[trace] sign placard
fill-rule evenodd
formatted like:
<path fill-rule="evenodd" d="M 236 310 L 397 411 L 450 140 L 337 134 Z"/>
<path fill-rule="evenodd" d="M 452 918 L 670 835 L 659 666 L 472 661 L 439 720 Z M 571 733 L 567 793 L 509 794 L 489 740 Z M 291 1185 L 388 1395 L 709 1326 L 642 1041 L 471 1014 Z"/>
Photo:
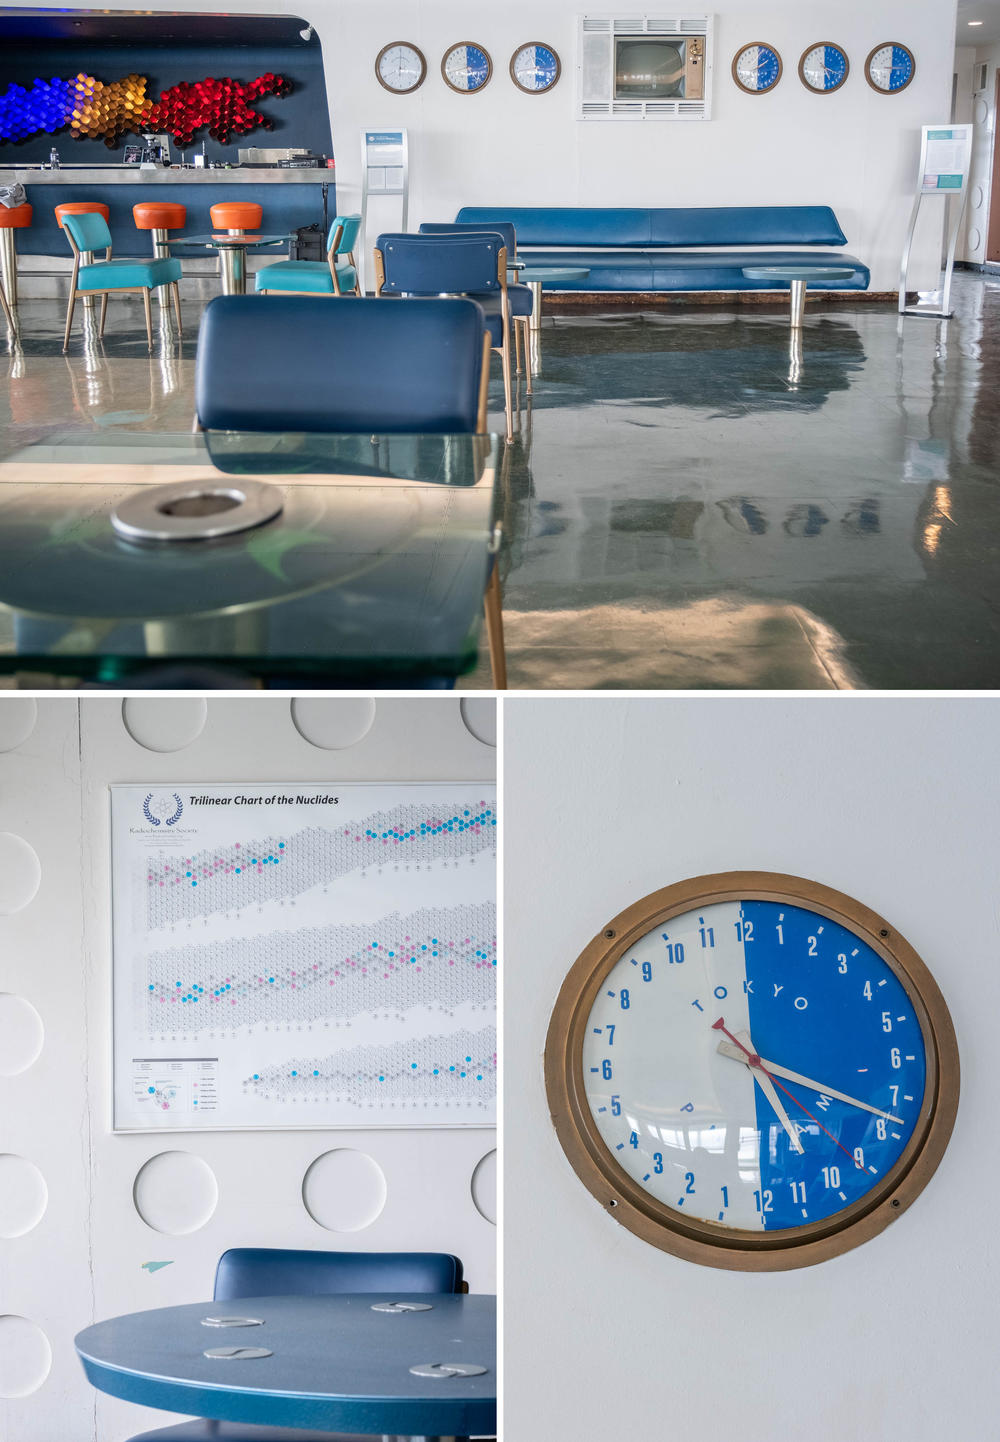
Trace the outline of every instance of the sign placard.
<path fill-rule="evenodd" d="M 917 187 L 902 256 L 899 298 L 900 314 L 923 315 L 944 318 L 950 316 L 950 291 L 957 240 L 966 199 L 971 160 L 973 125 L 923 126 Z M 944 269 L 944 279 L 940 290 L 923 297 L 918 305 L 908 306 L 906 302 L 908 267 L 913 238 L 922 202 L 932 196 L 945 198 L 946 216 L 950 210 L 950 221 Z M 956 206 L 947 204 L 953 197 L 958 199 Z"/>
<path fill-rule="evenodd" d="M 114 972 L 114 1129 L 124 1131 L 294 1127 L 488 1127 L 495 1121 L 496 1025 L 495 787 L 482 783 L 370 784 L 258 783 L 216 785 L 163 782 L 111 787 Z"/>
<path fill-rule="evenodd" d="M 402 232 L 407 230 L 408 210 L 408 139 L 406 129 L 379 130 L 367 128 L 361 132 L 362 166 L 362 186 L 359 258 L 362 290 L 365 290 L 368 249 L 367 227 L 369 198 L 400 197 L 401 201 L 398 229 Z M 379 230 L 391 228 L 378 220 Z M 379 214 L 392 209 L 379 205 Z"/>

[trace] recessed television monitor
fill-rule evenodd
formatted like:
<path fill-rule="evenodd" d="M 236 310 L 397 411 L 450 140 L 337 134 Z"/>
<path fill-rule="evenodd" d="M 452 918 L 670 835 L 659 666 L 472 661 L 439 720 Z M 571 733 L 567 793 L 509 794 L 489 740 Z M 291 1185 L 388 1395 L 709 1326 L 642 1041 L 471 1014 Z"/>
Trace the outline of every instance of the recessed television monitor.
<path fill-rule="evenodd" d="M 614 99 L 618 100 L 701 99 L 703 95 L 704 37 L 635 35 L 615 37 Z"/>

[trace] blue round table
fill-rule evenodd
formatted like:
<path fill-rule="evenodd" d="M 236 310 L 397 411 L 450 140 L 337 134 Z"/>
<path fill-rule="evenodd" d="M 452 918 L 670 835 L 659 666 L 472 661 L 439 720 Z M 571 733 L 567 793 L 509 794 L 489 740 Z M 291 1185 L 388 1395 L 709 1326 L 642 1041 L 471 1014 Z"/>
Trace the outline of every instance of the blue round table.
<path fill-rule="evenodd" d="M 807 286 L 810 281 L 829 283 L 852 278 L 855 272 L 850 268 L 803 263 L 799 264 L 760 266 L 744 266 L 741 272 L 746 279 L 770 282 L 775 288 L 788 283 L 790 291 L 790 324 L 793 329 L 801 328 L 803 321 Z"/>
<path fill-rule="evenodd" d="M 281 1297 L 187 1304 L 126 1315 L 87 1327 L 74 1339 L 86 1374 L 95 1388 L 125 1400 L 169 1411 L 234 1422 L 424 1439 L 457 1438 L 496 1433 L 495 1301 L 494 1296 L 367 1294 Z M 487 1369 L 477 1376 L 413 1376 L 410 1367 L 428 1363 L 481 1365 Z M 220 1348 L 264 1348 L 272 1355 L 241 1360 L 205 1357 L 205 1351 Z M 393 1313 L 372 1310 L 377 1301 L 432 1303 L 430 1310 Z M 234 1327 L 205 1326 L 203 1319 L 225 1315 L 260 1319 L 262 1325 Z"/>

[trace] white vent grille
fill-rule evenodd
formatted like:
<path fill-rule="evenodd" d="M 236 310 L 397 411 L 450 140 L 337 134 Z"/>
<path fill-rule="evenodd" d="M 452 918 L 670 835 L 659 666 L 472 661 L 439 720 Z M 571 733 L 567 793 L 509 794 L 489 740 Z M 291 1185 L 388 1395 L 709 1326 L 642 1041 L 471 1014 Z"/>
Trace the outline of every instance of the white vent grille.
<path fill-rule="evenodd" d="M 689 16 L 604 16 L 586 15 L 579 18 L 578 53 L 578 118 L 584 120 L 606 120 L 629 121 L 658 120 L 696 121 L 711 119 L 713 15 Z M 703 98 L 667 100 L 615 100 L 615 36 L 643 35 L 660 36 L 704 36 Z"/>

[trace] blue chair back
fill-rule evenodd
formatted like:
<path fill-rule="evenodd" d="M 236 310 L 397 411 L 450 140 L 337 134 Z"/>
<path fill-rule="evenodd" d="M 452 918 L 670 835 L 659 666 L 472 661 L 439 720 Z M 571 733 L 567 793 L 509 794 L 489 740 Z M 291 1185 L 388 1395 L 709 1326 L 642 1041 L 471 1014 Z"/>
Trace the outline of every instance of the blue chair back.
<path fill-rule="evenodd" d="M 467 235 L 500 234 L 507 249 L 508 262 L 516 258 L 516 234 L 514 225 L 510 222 L 499 221 L 486 224 L 456 223 L 422 223 L 419 228 L 419 235 Z"/>
<path fill-rule="evenodd" d="M 382 255 L 385 276 L 382 295 L 439 295 L 451 293 L 482 293 L 500 290 L 498 267 L 502 243 L 499 236 L 478 232 L 471 236 L 418 236 L 402 234 L 385 234 L 378 237 L 375 247 Z"/>
<path fill-rule="evenodd" d="M 263 305 L 258 296 L 217 297 L 205 308 L 196 356 L 195 401 L 197 420 L 207 429 L 289 432 L 406 433 L 475 433 L 477 425 L 485 321 L 481 307 L 470 299 L 400 300 L 388 305 L 348 296 L 333 305 L 323 298 L 273 295 Z"/>
<path fill-rule="evenodd" d="M 327 242 L 327 253 L 332 248 L 338 227 L 344 227 L 335 254 L 348 254 L 354 251 L 356 244 L 361 222 L 361 214 L 338 216 L 333 220 L 328 233 Z"/>
<path fill-rule="evenodd" d="M 106 248 L 112 245 L 111 233 L 107 222 L 101 214 L 96 212 L 88 213 L 69 214 L 63 216 L 63 227 L 71 236 L 78 250 L 84 253 Z"/>
<path fill-rule="evenodd" d="M 219 1302 L 251 1297 L 397 1291 L 401 1293 L 458 1293 L 463 1279 L 463 1263 L 455 1256 L 438 1253 L 366 1253 L 254 1248 L 228 1249 L 218 1260 L 213 1298 Z"/>

